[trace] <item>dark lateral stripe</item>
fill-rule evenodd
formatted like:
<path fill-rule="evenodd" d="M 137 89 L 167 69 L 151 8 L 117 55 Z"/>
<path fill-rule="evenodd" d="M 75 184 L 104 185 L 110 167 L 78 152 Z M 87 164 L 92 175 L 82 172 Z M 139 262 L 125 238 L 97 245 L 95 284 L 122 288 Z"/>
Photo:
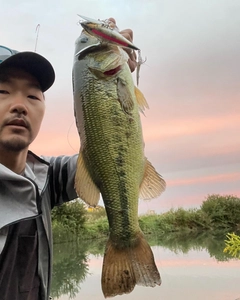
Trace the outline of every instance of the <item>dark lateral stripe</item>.
<path fill-rule="evenodd" d="M 128 200 L 129 202 L 127 190 L 125 184 L 125 182 L 121 183 L 120 181 L 120 196 L 121 200 L 120 202 L 122 214 L 122 223 L 121 221 L 122 228 L 124 228 L 126 238 L 129 239 L 131 236 L 130 224 L 128 208 Z M 126 231 L 126 228 L 128 228 L 130 229 Z"/>

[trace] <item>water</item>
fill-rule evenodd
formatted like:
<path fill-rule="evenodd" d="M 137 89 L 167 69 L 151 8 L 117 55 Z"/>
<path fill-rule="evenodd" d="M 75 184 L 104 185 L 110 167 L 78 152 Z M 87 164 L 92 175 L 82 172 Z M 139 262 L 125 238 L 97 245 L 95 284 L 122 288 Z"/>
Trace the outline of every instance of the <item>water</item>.
<path fill-rule="evenodd" d="M 180 238 L 168 236 L 163 239 L 154 238 L 149 241 L 152 248 L 157 266 L 161 274 L 162 281 L 162 285 L 154 288 L 136 286 L 133 292 L 127 295 L 117 296 L 112 299 L 119 300 L 131 300 L 135 299 L 142 300 L 176 300 L 234 300 L 240 297 L 240 260 L 237 260 L 228 255 L 223 253 L 224 243 L 224 236 L 220 237 L 222 238 L 205 235 L 199 236 L 192 236 Z M 78 300 L 82 299 L 95 300 L 101 300 L 105 299 L 101 290 L 101 279 L 102 257 L 105 245 L 105 241 L 91 241 L 82 243 L 73 243 L 59 244 L 54 246 L 54 266 L 52 292 L 54 299 L 64 300 L 73 299 Z"/>

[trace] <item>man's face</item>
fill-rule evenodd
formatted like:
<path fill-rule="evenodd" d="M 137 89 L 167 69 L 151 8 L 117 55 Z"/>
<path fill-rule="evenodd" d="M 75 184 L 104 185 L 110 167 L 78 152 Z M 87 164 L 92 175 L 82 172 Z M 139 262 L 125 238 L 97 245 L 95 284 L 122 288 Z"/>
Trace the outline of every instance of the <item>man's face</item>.
<path fill-rule="evenodd" d="M 44 96 L 40 88 L 38 81 L 30 74 L 20 69 L 14 69 L 12 68 L 5 71 L 1 71 L 0 76 L 0 149 L 17 152 L 21 151 L 27 148 L 36 137 L 39 131 L 45 110 L 45 103 Z"/>

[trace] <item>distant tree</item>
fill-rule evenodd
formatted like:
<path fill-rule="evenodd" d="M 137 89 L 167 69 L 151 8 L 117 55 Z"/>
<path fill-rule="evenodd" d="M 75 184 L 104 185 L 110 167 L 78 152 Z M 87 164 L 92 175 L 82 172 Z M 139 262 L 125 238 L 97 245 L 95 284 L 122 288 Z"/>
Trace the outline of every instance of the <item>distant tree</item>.
<path fill-rule="evenodd" d="M 78 200 L 73 200 L 73 201 L 66 203 L 54 208 L 52 211 L 53 228 L 58 226 L 72 233 L 77 234 L 84 229 L 84 227 L 86 219 L 86 210 L 83 204 Z"/>
<path fill-rule="evenodd" d="M 230 195 L 225 195 L 212 194 L 214 195 L 209 195 L 206 200 L 202 203 L 201 208 L 201 210 L 205 213 L 210 217 L 211 221 L 214 225 L 214 227 L 218 227 L 220 229 L 226 229 L 228 228 L 232 230 L 237 230 L 240 226 L 240 198 Z"/>

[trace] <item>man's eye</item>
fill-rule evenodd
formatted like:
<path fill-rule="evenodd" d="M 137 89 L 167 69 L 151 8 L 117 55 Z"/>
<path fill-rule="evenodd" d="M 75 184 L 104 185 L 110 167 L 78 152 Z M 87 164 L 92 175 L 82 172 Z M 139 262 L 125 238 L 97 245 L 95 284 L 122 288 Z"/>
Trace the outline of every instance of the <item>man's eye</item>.
<path fill-rule="evenodd" d="M 0 94 L 8 94 L 9 92 L 5 90 L 0 90 Z"/>
<path fill-rule="evenodd" d="M 41 100 L 39 98 L 33 95 L 28 95 L 28 98 L 35 100 Z"/>

